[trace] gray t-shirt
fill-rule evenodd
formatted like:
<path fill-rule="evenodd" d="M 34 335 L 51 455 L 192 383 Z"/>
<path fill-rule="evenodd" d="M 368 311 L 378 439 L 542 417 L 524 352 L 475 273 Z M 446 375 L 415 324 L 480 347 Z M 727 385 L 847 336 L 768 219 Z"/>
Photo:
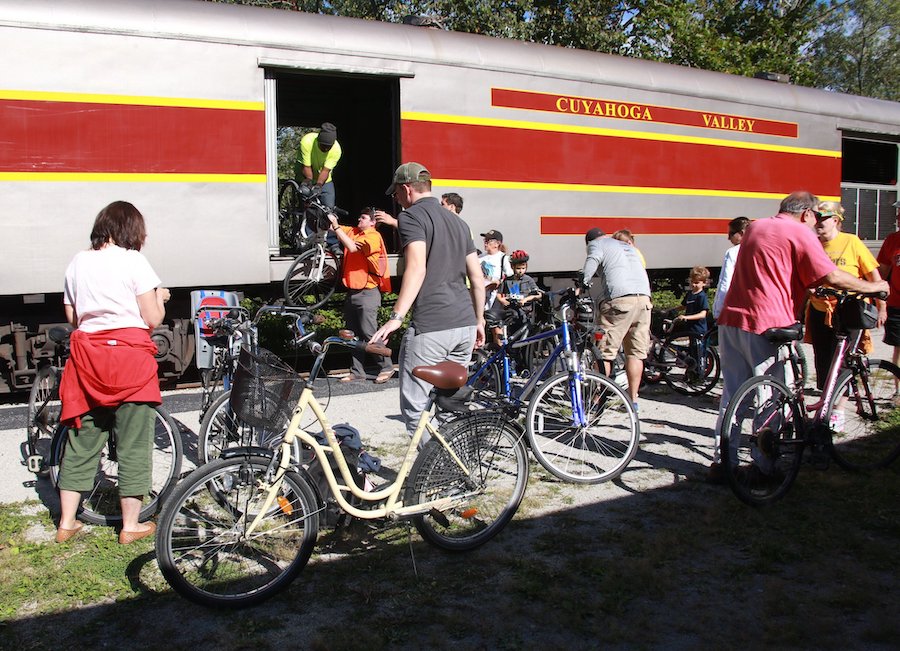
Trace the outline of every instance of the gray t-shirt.
<path fill-rule="evenodd" d="M 398 216 L 398 231 L 403 249 L 411 242 L 424 241 L 426 246 L 426 275 L 413 307 L 412 322 L 417 333 L 424 333 L 476 325 L 475 313 L 466 280 L 466 256 L 476 251 L 468 226 L 457 215 L 442 207 L 436 197 L 423 197 Z"/>
<path fill-rule="evenodd" d="M 601 281 L 599 296 L 600 302 L 632 294 L 651 295 L 648 276 L 634 247 L 611 237 L 599 237 L 587 244 L 587 256 L 582 272 L 585 280 L 589 280 L 596 274 Z"/>

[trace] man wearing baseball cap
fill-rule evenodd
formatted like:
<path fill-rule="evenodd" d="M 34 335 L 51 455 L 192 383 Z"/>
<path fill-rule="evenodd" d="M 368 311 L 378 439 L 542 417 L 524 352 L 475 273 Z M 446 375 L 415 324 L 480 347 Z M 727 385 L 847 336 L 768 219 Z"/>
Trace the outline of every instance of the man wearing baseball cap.
<path fill-rule="evenodd" d="M 397 217 L 397 226 L 405 260 L 401 289 L 389 319 L 371 338 L 371 342 L 386 342 L 390 334 L 399 328 L 410 309 L 412 318 L 401 344 L 399 367 L 401 412 L 410 435 L 414 432 L 421 413 L 426 406 L 431 385 L 413 376 L 412 369 L 421 365 L 432 365 L 447 359 L 465 365 L 469 362 L 473 348 L 482 346 L 485 338 L 483 312 L 485 295 L 483 275 L 468 226 L 456 215 L 440 205 L 438 198 L 431 195 L 431 174 L 424 165 L 409 161 L 398 167 L 386 192 L 404 209 Z"/>
<path fill-rule="evenodd" d="M 887 300 L 887 320 L 884 325 L 884 343 L 893 347 L 892 361 L 896 365 L 900 359 L 900 273 L 897 272 L 897 268 L 900 264 L 900 232 L 895 232 L 888 235 L 884 241 L 877 256 L 881 277 L 887 280 L 890 286 L 890 293 Z M 900 200 L 892 204 L 896 211 L 897 228 L 900 228 Z M 895 386 L 895 403 L 900 403 L 900 397 Z"/>
<path fill-rule="evenodd" d="M 601 354 L 609 372 L 621 346 L 625 348 L 625 369 L 631 400 L 637 410 L 638 392 L 643 371 L 643 362 L 649 352 L 651 312 L 650 289 L 648 276 L 635 248 L 624 242 L 611 238 L 601 229 L 596 227 L 588 230 L 585 236 L 587 256 L 579 278 L 584 287 L 589 287 L 595 275 L 601 280 L 598 308 L 598 324 L 607 331 L 601 345 Z"/>
<path fill-rule="evenodd" d="M 322 203 L 329 207 L 335 207 L 335 191 L 331 173 L 340 160 L 342 152 L 341 147 L 336 137 L 336 126 L 328 121 L 321 125 L 321 131 L 308 133 L 301 138 L 299 160 L 302 170 L 302 174 L 306 183 L 314 183 L 316 188 L 320 189 L 320 196 Z"/>

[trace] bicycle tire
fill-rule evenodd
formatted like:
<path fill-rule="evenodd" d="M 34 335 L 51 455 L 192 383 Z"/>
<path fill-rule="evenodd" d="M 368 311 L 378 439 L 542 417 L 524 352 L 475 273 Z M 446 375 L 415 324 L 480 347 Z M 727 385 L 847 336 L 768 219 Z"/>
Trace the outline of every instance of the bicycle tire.
<path fill-rule="evenodd" d="M 844 402 L 844 425 L 832 434 L 831 455 L 842 468 L 853 471 L 869 470 L 890 465 L 900 454 L 900 410 L 894 401 L 895 392 L 900 380 L 900 368 L 889 362 L 881 360 L 869 360 L 864 373 L 860 374 L 854 369 L 846 369 L 840 375 L 830 402 L 826 410 L 826 422 L 830 422 L 832 414 L 839 403 Z"/>
<path fill-rule="evenodd" d="M 310 244 L 315 233 L 307 224 L 305 212 L 301 198 L 300 186 L 293 180 L 284 180 L 281 185 L 278 197 L 280 233 L 282 241 L 287 244 L 288 249 L 296 251 L 302 251 Z"/>
<path fill-rule="evenodd" d="M 61 411 L 61 403 L 59 397 L 59 384 L 62 372 L 61 368 L 46 364 L 37 371 L 29 396 L 27 411 L 27 432 L 26 451 L 28 456 L 37 456 L 42 458 L 40 474 L 47 474 L 46 464 L 50 457 L 50 448 L 53 437 L 58 425 Z"/>
<path fill-rule="evenodd" d="M 808 382 L 810 377 L 809 372 L 809 367 L 808 362 L 804 348 L 800 342 L 794 342 L 794 348 L 796 352 L 798 360 L 798 364 L 800 372 L 800 379 L 793 381 L 797 388 L 801 387 L 806 388 Z"/>
<path fill-rule="evenodd" d="M 798 474 L 806 442 L 805 437 L 806 425 L 794 395 L 781 380 L 768 376 L 758 376 L 745 381 L 730 401 L 721 424 L 721 460 L 729 483 L 736 496 L 744 502 L 757 507 L 771 504 L 784 496 Z"/>
<path fill-rule="evenodd" d="M 405 504 L 419 504 L 444 497 L 458 497 L 456 505 L 438 514 L 433 511 L 413 518 L 414 525 L 425 540 L 445 550 L 455 552 L 473 549 L 487 542 L 503 529 L 514 516 L 523 498 L 527 484 L 529 471 L 528 457 L 521 431 L 515 424 L 496 412 L 480 411 L 467 414 L 442 426 L 441 432 L 450 448 L 466 467 L 465 472 L 442 445 L 434 438 L 423 447 L 413 466 L 405 494 Z"/>
<path fill-rule="evenodd" d="M 526 357 L 529 371 L 532 376 L 539 373 L 553 353 L 559 342 L 558 336 L 554 336 L 539 340 L 527 346 L 527 353 Z M 545 377 L 550 377 L 555 374 L 566 371 L 565 356 L 559 354 L 545 373 Z"/>
<path fill-rule="evenodd" d="M 320 505 L 313 490 L 305 476 L 294 471 L 286 472 L 274 508 L 270 508 L 260 526 L 249 539 L 244 534 L 268 494 L 260 484 L 273 470 L 270 457 L 246 455 L 227 459 L 218 459 L 196 469 L 181 482 L 167 500 L 159 519 L 156 540 L 156 553 L 160 569 L 165 579 L 179 594 L 192 601 L 207 606 L 238 608 L 257 604 L 286 588 L 308 562 L 318 535 Z"/>
<path fill-rule="evenodd" d="M 553 475 L 567 482 L 594 484 L 617 478 L 634 457 L 639 447 L 640 433 L 639 422 L 630 398 L 624 390 L 606 376 L 591 372 L 583 372 L 580 384 L 580 403 L 590 406 L 585 411 L 586 425 L 576 425 L 573 406 L 573 391 L 579 385 L 571 373 L 560 373 L 552 377 L 539 387 L 529 404 L 526 416 L 526 433 L 533 453 L 538 462 Z"/>
<path fill-rule="evenodd" d="M 698 335 L 691 333 L 682 333 L 667 337 L 663 345 L 663 350 L 667 360 L 671 359 L 672 363 L 666 366 L 662 376 L 666 384 L 675 391 L 683 395 L 700 395 L 706 393 L 715 386 L 718 381 L 720 372 L 720 366 L 717 353 L 712 347 L 704 349 L 705 361 L 704 368 L 700 371 L 692 353 Z"/>
<path fill-rule="evenodd" d="M 257 446 L 274 449 L 281 445 L 286 429 L 272 430 L 250 426 L 239 419 L 230 408 L 231 391 L 229 389 L 217 397 L 208 410 L 201 423 L 198 433 L 198 457 L 201 465 L 220 458 L 227 449 L 239 447 Z M 300 451 L 301 447 L 299 440 L 295 440 L 292 452 L 294 460 L 301 459 Z"/>
<path fill-rule="evenodd" d="M 498 396 L 502 393 L 501 370 L 498 363 L 492 363 L 488 365 L 491 354 L 483 350 L 479 349 L 473 351 L 472 357 L 469 364 L 469 385 L 473 387 L 476 392 L 481 395 L 494 396 Z M 480 371 L 480 373 L 477 378 L 472 377 Z"/>
<path fill-rule="evenodd" d="M 152 486 L 140 511 L 139 520 L 145 521 L 154 515 L 179 478 L 183 455 L 183 447 L 179 426 L 165 410 L 158 406 L 155 410 Z M 108 444 L 101 453 L 94 488 L 83 494 L 77 517 L 88 523 L 112 526 L 119 525 L 122 521 L 117 484 L 118 463 L 110 458 Z M 52 443 L 51 459 L 62 460 L 69 428 L 61 425 Z M 49 467 L 49 475 L 54 488 L 58 485 L 60 465 L 54 464 Z"/>
<path fill-rule="evenodd" d="M 340 276 L 340 261 L 329 251 L 318 246 L 314 246 L 297 256 L 291 265 L 283 281 L 283 290 L 286 303 L 292 306 L 305 306 L 311 309 L 316 309 L 326 302 L 334 292 Z M 324 256 L 321 272 L 319 268 L 319 256 Z"/>

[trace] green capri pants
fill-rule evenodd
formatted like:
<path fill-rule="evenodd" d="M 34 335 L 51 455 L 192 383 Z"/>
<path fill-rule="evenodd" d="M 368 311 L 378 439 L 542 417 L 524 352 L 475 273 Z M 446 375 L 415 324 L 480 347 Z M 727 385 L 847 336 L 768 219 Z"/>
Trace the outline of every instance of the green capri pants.
<path fill-rule="evenodd" d="M 124 403 L 115 408 L 97 408 L 82 416 L 80 429 L 71 428 L 61 466 L 58 487 L 64 490 L 83 492 L 93 489 L 100 454 L 111 432 L 115 431 L 118 466 L 119 495 L 126 497 L 140 497 L 150 493 L 152 478 L 152 453 L 155 410 L 146 403 Z"/>

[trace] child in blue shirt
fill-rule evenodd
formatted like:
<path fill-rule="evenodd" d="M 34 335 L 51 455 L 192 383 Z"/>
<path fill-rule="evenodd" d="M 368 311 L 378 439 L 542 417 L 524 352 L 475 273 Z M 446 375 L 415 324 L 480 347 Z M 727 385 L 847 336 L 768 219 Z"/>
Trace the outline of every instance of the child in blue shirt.
<path fill-rule="evenodd" d="M 709 303 L 705 288 L 710 276 L 710 271 L 706 267 L 696 266 L 691 269 L 690 276 L 690 282 L 691 292 L 684 297 L 681 308 L 685 313 L 676 317 L 675 322 L 681 325 L 681 332 L 696 334 L 691 340 L 691 356 L 698 362 L 696 371 L 701 379 L 705 374 L 705 351 L 703 345 L 703 336 L 707 331 L 707 316 L 709 309 Z"/>

